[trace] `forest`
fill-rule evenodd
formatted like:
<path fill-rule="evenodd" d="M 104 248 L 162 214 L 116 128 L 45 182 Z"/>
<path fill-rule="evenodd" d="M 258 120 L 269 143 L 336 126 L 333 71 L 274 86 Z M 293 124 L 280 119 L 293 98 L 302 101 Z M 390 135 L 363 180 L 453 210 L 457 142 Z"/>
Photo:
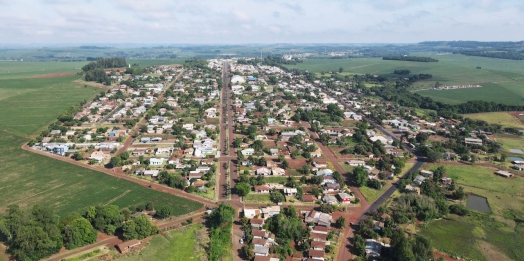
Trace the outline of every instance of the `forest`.
<path fill-rule="evenodd" d="M 521 50 L 521 52 L 513 51 L 460 51 L 455 53 L 471 56 L 476 56 L 492 58 L 504 59 L 515 60 L 524 60 L 524 54 Z"/>
<path fill-rule="evenodd" d="M 109 77 L 105 74 L 105 69 L 110 68 L 126 67 L 127 65 L 125 58 L 119 57 L 113 58 L 98 58 L 95 62 L 91 62 L 81 68 L 84 72 L 86 81 L 93 81 L 107 84 L 107 85 L 111 84 Z"/>

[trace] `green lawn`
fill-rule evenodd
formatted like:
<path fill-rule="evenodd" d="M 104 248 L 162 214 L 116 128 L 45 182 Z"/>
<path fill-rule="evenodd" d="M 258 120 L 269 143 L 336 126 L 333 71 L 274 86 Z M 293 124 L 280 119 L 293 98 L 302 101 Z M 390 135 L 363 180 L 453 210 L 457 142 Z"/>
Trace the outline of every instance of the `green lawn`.
<path fill-rule="evenodd" d="M 358 188 L 368 202 L 372 202 L 376 200 L 379 196 L 385 192 L 385 191 L 389 186 L 389 184 L 385 186 L 378 190 L 364 186 Z"/>
<path fill-rule="evenodd" d="M 436 100 L 451 103 L 458 103 L 470 100 L 483 100 L 520 105 L 524 96 L 524 61 L 518 61 L 448 54 L 449 55 L 428 55 L 440 61 L 436 63 L 397 61 L 388 61 L 377 58 L 335 59 L 307 59 L 302 63 L 286 66 L 290 68 L 296 68 L 313 72 L 330 71 L 337 71 L 341 66 L 347 75 L 368 73 L 392 76 L 395 69 L 408 69 L 413 74 L 432 74 L 432 80 L 418 82 L 413 85 L 415 89 L 428 88 L 438 82 L 445 85 L 453 85 L 479 83 L 485 87 L 480 88 L 438 91 L 429 90 L 418 92 L 419 94 L 429 96 Z M 475 69 L 478 65 L 483 69 Z"/>
<path fill-rule="evenodd" d="M 520 149 L 524 151 L 524 139 L 519 136 L 508 134 L 496 134 L 496 141 L 502 144 L 502 146 L 505 151 L 509 151 L 509 149 Z"/>
<path fill-rule="evenodd" d="M 487 113 L 483 113 L 465 114 L 462 116 L 477 120 L 482 120 L 487 122 L 491 124 L 498 124 L 504 127 L 524 128 L 524 127 L 518 120 L 508 113 L 506 112 L 491 112 Z"/>
<path fill-rule="evenodd" d="M 253 203 L 269 203 L 271 202 L 269 194 L 261 194 L 249 193 L 245 198 L 246 201 Z"/>
<path fill-rule="evenodd" d="M 339 162 L 338 164 L 348 173 L 352 173 L 353 169 L 353 167 L 343 162 Z"/>
<path fill-rule="evenodd" d="M 200 251 L 196 253 L 195 249 L 198 243 L 197 234 L 202 233 L 202 230 L 206 230 L 199 223 L 176 231 L 166 233 L 166 235 L 157 235 L 152 238 L 147 246 L 142 249 L 139 254 L 136 254 L 117 259 L 117 260 L 122 261 L 161 260 L 172 261 L 202 260 L 206 255 L 204 248 L 200 247 Z"/>
<path fill-rule="evenodd" d="M 31 135 L 37 134 L 40 129 L 44 128 L 69 107 L 82 101 L 91 99 L 101 90 L 70 83 L 76 77 L 62 77 L 60 78 L 38 79 L 21 78 L 17 79 L 0 78 L 0 150 L 0 164 L 3 173 L 0 178 L 0 213 L 10 204 L 18 204 L 23 207 L 27 207 L 37 203 L 50 206 L 62 217 L 73 212 L 83 213 L 89 205 L 112 203 L 122 207 L 131 207 L 151 201 L 157 206 L 170 205 L 176 210 L 176 216 L 201 208 L 201 204 L 155 191 L 136 184 L 112 177 L 99 172 L 90 170 L 29 152 L 21 149 L 21 145 L 28 141 Z M 40 66 L 46 66 L 53 63 L 41 63 Z"/>

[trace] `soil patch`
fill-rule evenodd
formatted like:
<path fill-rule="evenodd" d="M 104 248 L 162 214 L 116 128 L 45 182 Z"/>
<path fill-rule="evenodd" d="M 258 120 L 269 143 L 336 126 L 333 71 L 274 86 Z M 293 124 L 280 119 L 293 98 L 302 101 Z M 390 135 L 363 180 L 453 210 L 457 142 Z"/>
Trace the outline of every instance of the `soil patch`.
<path fill-rule="evenodd" d="M 28 78 L 56 78 L 60 77 L 73 76 L 77 74 L 74 72 L 63 72 L 61 73 L 53 73 L 47 74 L 35 75 Z"/>

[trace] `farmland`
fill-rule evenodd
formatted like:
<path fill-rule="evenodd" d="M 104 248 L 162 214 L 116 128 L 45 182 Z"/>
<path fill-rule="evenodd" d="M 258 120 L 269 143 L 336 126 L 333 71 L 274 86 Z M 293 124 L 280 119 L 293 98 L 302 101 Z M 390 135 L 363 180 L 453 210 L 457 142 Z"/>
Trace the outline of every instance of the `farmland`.
<path fill-rule="evenodd" d="M 494 260 L 489 256 L 494 254 L 502 255 L 496 260 L 503 260 L 504 255 L 517 261 L 524 257 L 524 252 L 518 247 L 524 240 L 522 233 L 523 228 L 520 221 L 524 214 L 520 209 L 524 201 L 524 180 L 519 177 L 508 179 L 494 175 L 494 169 L 478 166 L 456 165 L 446 165 L 446 174 L 455 181 L 457 186 L 462 186 L 467 193 L 473 193 L 487 198 L 492 211 L 488 214 L 473 212 L 468 216 L 460 217 L 452 215 L 448 218 L 430 223 L 427 227 L 421 230 L 421 234 L 430 238 L 436 247 L 447 252 L 480 260 Z M 437 165 L 425 166 L 426 169 L 434 169 Z M 491 249 L 491 254 L 487 253 L 486 249 Z M 479 257 L 479 249 L 483 255 Z"/>
<path fill-rule="evenodd" d="M 54 120 L 61 112 L 85 99 L 90 99 L 101 90 L 71 83 L 76 77 L 66 77 L 37 79 L 27 78 L 32 65 L 29 65 L 27 70 L 20 68 L 19 78 L 13 78 L 0 76 L 0 94 L 1 99 L 0 108 L 0 144 L 0 164 L 3 168 L 3 174 L 0 180 L 0 194 L 4 197 L 0 199 L 1 213 L 9 204 L 17 204 L 26 207 L 36 204 L 51 206 L 62 217 L 74 212 L 83 213 L 89 205 L 112 203 L 122 207 L 131 207 L 152 201 L 156 206 L 167 205 L 173 206 L 178 215 L 200 208 L 200 204 L 162 193 L 94 171 L 25 151 L 20 148 L 22 144 L 28 141 L 30 136 Z M 5 63 L 0 63 L 0 68 L 5 67 Z M 43 67 L 52 63 L 41 63 Z"/>
<path fill-rule="evenodd" d="M 481 113 L 469 114 L 465 114 L 462 116 L 477 120 L 482 120 L 487 122 L 490 124 L 498 124 L 502 126 L 503 127 L 507 127 L 520 128 L 524 127 L 519 121 L 510 114 L 506 112 L 493 112 L 489 113 Z"/>
<path fill-rule="evenodd" d="M 524 139 L 519 136 L 512 135 L 508 134 L 496 134 L 496 141 L 502 144 L 502 148 L 506 151 L 509 151 L 509 149 L 519 149 L 524 150 Z"/>
<path fill-rule="evenodd" d="M 197 235 L 200 235 L 200 237 L 207 237 L 205 228 L 198 224 L 196 225 L 190 226 L 183 229 L 154 236 L 146 247 L 141 250 L 139 254 L 124 257 L 116 260 L 123 261 L 157 260 L 181 261 L 190 260 L 199 260 L 206 255 L 204 248 L 200 247 L 200 251 L 196 253 L 197 241 L 202 241 L 202 238 L 197 239 Z"/>
<path fill-rule="evenodd" d="M 418 94 L 429 96 L 439 101 L 455 104 L 470 100 L 483 100 L 511 104 L 521 104 L 524 97 L 524 66 L 524 61 L 518 61 L 456 55 L 429 55 L 433 58 L 439 59 L 439 63 L 430 63 L 399 61 L 389 61 L 378 58 L 332 59 L 309 59 L 296 65 L 286 66 L 290 68 L 294 68 L 316 72 L 327 71 L 338 71 L 339 68 L 343 68 L 343 74 L 363 74 L 368 73 L 389 76 L 395 76 L 392 72 L 396 69 L 408 69 L 413 74 L 433 74 L 433 79 L 415 83 L 413 88 L 420 89 L 431 88 L 437 81 L 443 85 L 468 84 L 476 83 L 481 84 L 482 88 L 463 89 L 442 91 L 430 90 L 419 91 Z M 478 65 L 482 69 L 475 69 Z"/>

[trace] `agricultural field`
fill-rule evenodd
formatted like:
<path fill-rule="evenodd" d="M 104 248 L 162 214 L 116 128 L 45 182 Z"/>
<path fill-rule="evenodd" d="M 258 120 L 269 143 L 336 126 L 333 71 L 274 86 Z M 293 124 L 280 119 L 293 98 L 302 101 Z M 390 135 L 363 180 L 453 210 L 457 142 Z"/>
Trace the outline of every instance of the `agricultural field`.
<path fill-rule="evenodd" d="M 496 141 L 502 144 L 502 148 L 506 151 L 509 151 L 509 149 L 520 149 L 524 151 L 524 139 L 519 136 L 507 134 L 496 134 L 495 137 L 496 137 Z"/>
<path fill-rule="evenodd" d="M 445 165 L 447 175 L 455 181 L 456 185 L 464 187 L 466 192 L 486 197 L 491 209 L 491 213 L 472 212 L 469 216 L 461 217 L 452 215 L 448 218 L 432 222 L 425 228 L 421 229 L 421 234 L 429 237 L 437 248 L 444 251 L 481 260 L 521 260 L 524 256 L 524 251 L 518 246 L 524 244 L 524 237 L 522 233 L 524 229 L 520 221 L 524 216 L 522 205 L 524 201 L 524 181 L 520 176 L 509 179 L 494 175 L 494 169 L 480 166 L 458 165 Z M 427 169 L 434 169 L 438 166 L 436 164 L 423 167 Z M 480 252 L 484 256 L 479 256 Z"/>
<path fill-rule="evenodd" d="M 179 230 L 154 236 L 149 242 L 148 245 L 141 249 L 139 254 L 135 253 L 116 260 L 121 261 L 130 261 L 153 260 L 180 261 L 195 260 L 202 260 L 202 257 L 206 257 L 205 249 L 199 244 L 204 244 L 209 241 L 206 229 L 201 224 L 197 224 Z M 201 251 L 197 251 L 198 248 Z"/>
<path fill-rule="evenodd" d="M 347 75 L 368 73 L 389 76 L 397 76 L 392 73 L 396 69 L 408 69 L 413 74 L 433 74 L 433 79 L 426 81 L 421 81 L 414 84 L 414 89 L 428 89 L 438 81 L 441 85 L 482 84 L 483 88 L 478 88 L 438 91 L 434 90 L 418 91 L 419 94 L 431 97 L 438 101 L 455 104 L 471 100 L 483 100 L 511 104 L 521 104 L 524 97 L 524 61 L 518 61 L 448 54 L 444 55 L 433 55 L 423 54 L 439 60 L 439 62 L 433 63 L 383 60 L 379 58 L 331 59 L 307 59 L 302 63 L 286 66 L 290 68 L 295 68 L 314 72 L 331 71 L 337 71 L 341 66 Z M 482 69 L 475 69 L 478 65 Z"/>
<path fill-rule="evenodd" d="M 40 79 L 26 78 L 24 74 L 20 79 L 0 78 L 0 92 L 1 96 L 0 109 L 0 153 L 0 164 L 4 173 L 0 179 L 0 213 L 10 204 L 18 204 L 23 207 L 27 207 L 37 203 L 53 207 L 57 214 L 63 217 L 73 212 L 83 213 L 90 205 L 114 203 L 120 207 L 132 207 L 139 204 L 143 205 L 151 201 L 157 206 L 170 205 L 177 210 L 176 216 L 201 208 L 201 204 L 165 194 L 91 170 L 22 150 L 21 146 L 33 135 L 53 121 L 58 115 L 69 107 L 82 101 L 91 99 L 101 90 L 72 83 L 77 77 L 44 78 Z M 51 63 L 40 63 L 45 66 Z"/>
<path fill-rule="evenodd" d="M 487 122 L 490 124 L 498 124 L 502 126 L 503 127 L 524 128 L 524 125 L 521 124 L 520 121 L 507 112 L 491 112 L 489 113 L 483 113 L 465 114 L 462 116 L 467 117 L 476 120 L 482 120 Z"/>

